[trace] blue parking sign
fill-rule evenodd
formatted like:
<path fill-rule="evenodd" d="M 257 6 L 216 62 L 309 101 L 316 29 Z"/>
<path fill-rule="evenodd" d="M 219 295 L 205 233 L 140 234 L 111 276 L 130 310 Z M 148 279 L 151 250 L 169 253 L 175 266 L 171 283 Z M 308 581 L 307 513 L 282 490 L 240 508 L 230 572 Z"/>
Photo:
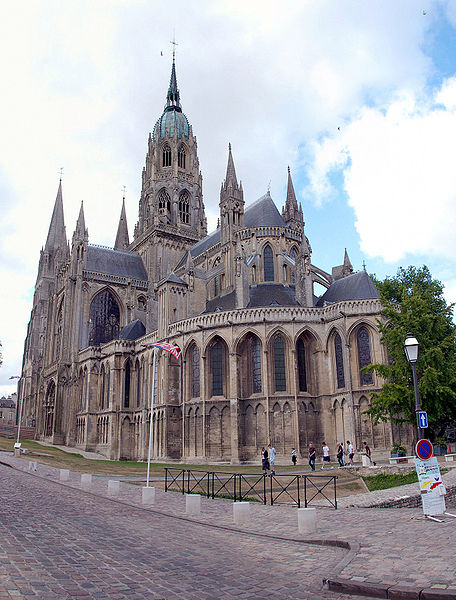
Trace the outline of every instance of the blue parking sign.
<path fill-rule="evenodd" d="M 428 427 L 428 421 L 427 412 L 425 411 L 419 411 L 418 414 L 418 418 L 420 426 L 420 428 L 422 428 L 423 429 Z"/>

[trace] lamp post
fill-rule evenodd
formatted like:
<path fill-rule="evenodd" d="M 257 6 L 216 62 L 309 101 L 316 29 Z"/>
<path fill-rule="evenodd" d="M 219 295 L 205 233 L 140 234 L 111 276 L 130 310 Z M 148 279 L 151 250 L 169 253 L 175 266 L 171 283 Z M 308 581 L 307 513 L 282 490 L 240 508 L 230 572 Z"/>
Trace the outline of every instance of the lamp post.
<path fill-rule="evenodd" d="M 416 415 L 418 435 L 418 439 L 423 439 L 423 431 L 420 425 L 419 416 L 419 411 L 421 410 L 416 371 L 416 365 L 418 358 L 419 343 L 415 337 L 410 333 L 408 333 L 405 340 L 404 349 L 407 359 L 410 364 L 412 369 L 416 409 Z"/>

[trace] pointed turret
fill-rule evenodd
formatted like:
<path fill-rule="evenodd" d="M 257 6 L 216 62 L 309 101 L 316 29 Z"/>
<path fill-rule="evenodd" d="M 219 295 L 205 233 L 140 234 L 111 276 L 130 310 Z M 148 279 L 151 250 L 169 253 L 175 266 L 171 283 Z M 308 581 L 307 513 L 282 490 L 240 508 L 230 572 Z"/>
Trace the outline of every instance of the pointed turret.
<path fill-rule="evenodd" d="M 114 249 L 118 250 L 122 250 L 128 248 L 129 244 L 129 238 L 127 221 L 126 217 L 125 202 L 125 198 L 123 198 L 122 207 L 118 227 L 116 238 L 114 246 Z"/>
<path fill-rule="evenodd" d="M 62 191 L 62 182 L 60 179 L 58 190 L 52 215 L 44 251 L 50 254 L 59 249 L 66 253 L 68 252 L 68 248 L 64 221 Z"/>
<path fill-rule="evenodd" d="M 302 231 L 304 226 L 303 219 L 302 208 L 298 208 L 298 206 L 290 171 L 290 167 L 288 167 L 288 175 L 287 194 L 285 206 L 282 209 L 282 215 L 287 225 L 295 229 Z"/>
<path fill-rule="evenodd" d="M 353 273 L 353 267 L 348 255 L 347 249 L 345 247 L 344 260 L 343 264 L 344 268 L 344 272 L 345 270 L 347 275 Z"/>
<path fill-rule="evenodd" d="M 343 264 L 332 268 L 332 277 L 334 281 L 340 279 L 349 275 L 353 273 L 353 267 L 349 258 L 348 253 L 346 248 L 345 248 Z"/>
<path fill-rule="evenodd" d="M 85 226 L 85 222 L 83 206 L 83 202 L 81 200 L 81 205 L 77 222 L 75 230 L 73 234 L 73 241 L 78 240 L 88 242 L 88 231 Z"/>
<path fill-rule="evenodd" d="M 231 144 L 229 144 L 229 148 L 226 176 L 225 180 L 222 184 L 220 195 L 220 204 L 221 240 L 222 244 L 230 241 L 234 242 L 234 232 L 244 227 L 244 203 L 242 185 L 238 183 L 231 149 Z"/>
<path fill-rule="evenodd" d="M 233 188 L 237 188 L 238 184 L 232 154 L 231 148 L 231 144 L 229 144 L 229 153 L 227 167 L 226 176 L 224 184 L 225 188 L 226 188 L 231 184 Z"/>

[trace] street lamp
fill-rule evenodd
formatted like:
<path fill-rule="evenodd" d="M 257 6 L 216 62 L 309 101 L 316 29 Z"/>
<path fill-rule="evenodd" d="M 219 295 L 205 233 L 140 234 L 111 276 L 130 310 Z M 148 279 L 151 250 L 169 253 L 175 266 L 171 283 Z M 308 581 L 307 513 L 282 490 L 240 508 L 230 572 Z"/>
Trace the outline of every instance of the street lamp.
<path fill-rule="evenodd" d="M 418 434 L 418 439 L 423 439 L 423 431 L 420 425 L 419 416 L 419 412 L 421 409 L 418 389 L 416 369 L 416 365 L 418 358 L 419 343 L 415 337 L 410 333 L 408 333 L 405 340 L 404 349 L 407 359 L 412 368 L 414 389 L 416 406 L 416 415 Z"/>

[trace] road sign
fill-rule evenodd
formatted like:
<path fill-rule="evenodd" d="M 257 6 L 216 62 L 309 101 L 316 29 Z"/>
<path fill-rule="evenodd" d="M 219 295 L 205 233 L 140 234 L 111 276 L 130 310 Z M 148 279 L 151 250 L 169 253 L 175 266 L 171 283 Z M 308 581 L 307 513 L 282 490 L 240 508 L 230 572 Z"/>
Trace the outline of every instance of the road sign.
<path fill-rule="evenodd" d="M 425 439 L 420 439 L 416 445 L 416 453 L 419 458 L 423 460 L 427 460 L 434 456 L 433 445 L 429 440 Z"/>
<path fill-rule="evenodd" d="M 420 426 L 420 428 L 422 428 L 423 429 L 428 427 L 428 423 L 427 412 L 425 411 L 419 411 L 418 414 L 418 418 Z"/>

